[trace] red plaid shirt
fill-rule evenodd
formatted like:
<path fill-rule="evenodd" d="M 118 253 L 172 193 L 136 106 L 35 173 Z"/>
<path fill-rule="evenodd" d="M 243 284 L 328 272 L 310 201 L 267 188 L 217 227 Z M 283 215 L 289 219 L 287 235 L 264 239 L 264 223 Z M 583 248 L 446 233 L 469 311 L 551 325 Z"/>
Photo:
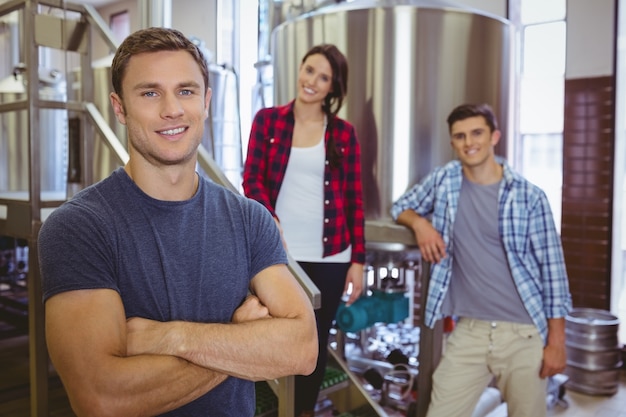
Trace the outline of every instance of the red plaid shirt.
<path fill-rule="evenodd" d="M 351 243 L 352 263 L 365 263 L 364 224 L 360 160 L 360 149 L 353 125 L 336 117 L 329 125 L 325 135 L 326 144 L 331 133 L 342 158 L 339 167 L 332 167 L 327 159 L 324 174 L 324 218 L 323 237 L 324 257 L 344 251 Z M 287 105 L 262 109 L 256 115 L 252 125 L 243 175 L 243 186 L 245 195 L 260 202 L 276 217 L 275 206 L 278 194 L 283 181 L 291 149 L 294 126 L 293 101 Z"/>

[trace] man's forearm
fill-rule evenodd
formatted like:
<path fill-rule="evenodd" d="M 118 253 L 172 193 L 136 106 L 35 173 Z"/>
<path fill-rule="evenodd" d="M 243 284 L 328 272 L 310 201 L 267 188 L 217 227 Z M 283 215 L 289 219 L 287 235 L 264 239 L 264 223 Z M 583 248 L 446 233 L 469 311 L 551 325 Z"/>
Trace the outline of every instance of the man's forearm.
<path fill-rule="evenodd" d="M 313 370 L 301 365 L 314 362 L 316 358 L 311 358 L 311 349 L 300 349 L 301 346 L 316 344 L 316 333 L 303 331 L 299 320 L 290 318 L 268 318 L 237 324 L 213 324 L 182 322 L 163 323 L 164 336 L 158 344 L 153 345 L 154 353 L 174 355 L 201 366 L 248 380 L 266 380 L 289 375 L 309 373 Z"/>
<path fill-rule="evenodd" d="M 405 226 L 411 229 L 415 232 L 416 230 L 416 224 L 421 218 L 415 211 L 411 210 L 405 210 L 398 215 L 396 222 L 401 225 Z"/>
<path fill-rule="evenodd" d="M 213 370 L 205 369 L 180 358 L 155 355 L 141 355 L 132 357 L 113 358 L 90 377 L 84 378 L 72 376 L 60 366 L 59 372 L 77 416 L 91 416 L 130 415 L 139 417 L 159 415 L 180 407 L 198 398 L 223 382 L 228 376 Z"/>
<path fill-rule="evenodd" d="M 548 328 L 547 345 L 564 346 L 566 341 L 565 330 L 565 318 L 553 318 L 548 320 Z"/>

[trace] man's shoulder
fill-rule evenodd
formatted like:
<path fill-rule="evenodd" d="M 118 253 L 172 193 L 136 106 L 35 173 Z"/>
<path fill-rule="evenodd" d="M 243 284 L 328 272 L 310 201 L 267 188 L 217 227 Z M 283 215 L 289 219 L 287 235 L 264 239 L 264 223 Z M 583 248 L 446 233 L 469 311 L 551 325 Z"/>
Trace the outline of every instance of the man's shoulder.
<path fill-rule="evenodd" d="M 89 208 L 98 209 L 105 202 L 110 202 L 114 200 L 119 193 L 120 179 L 116 172 L 113 172 L 110 176 L 79 191 L 72 197 L 62 204 L 59 208 L 61 212 L 66 211 L 74 211 Z"/>
<path fill-rule="evenodd" d="M 454 159 L 442 165 L 438 165 L 431 170 L 427 176 L 427 177 L 432 178 L 439 180 L 448 179 L 452 179 L 456 178 L 460 180 L 462 177 L 462 166 L 459 160 Z"/>
<path fill-rule="evenodd" d="M 516 187 L 524 189 L 530 192 L 542 192 L 542 189 L 537 185 L 532 182 L 522 174 L 514 169 L 510 166 L 505 163 L 503 164 L 504 170 L 504 178 L 506 182 L 510 183 L 512 187 Z"/>
<path fill-rule="evenodd" d="M 534 206 L 537 204 L 549 205 L 545 191 L 538 185 L 532 182 L 520 173 L 510 168 L 507 170 L 505 166 L 505 174 L 506 190 L 505 194 L 509 198 L 513 198 L 517 201 L 529 206 Z"/>
<path fill-rule="evenodd" d="M 103 230 L 111 226 L 118 218 L 117 213 L 110 208 L 115 199 L 114 194 L 106 191 L 108 179 L 107 179 L 83 189 L 71 198 L 52 211 L 42 224 L 39 236 L 40 242 L 45 242 L 47 236 L 52 244 L 57 241 L 55 236 L 59 234 L 75 233 L 78 234 L 95 230 Z"/>

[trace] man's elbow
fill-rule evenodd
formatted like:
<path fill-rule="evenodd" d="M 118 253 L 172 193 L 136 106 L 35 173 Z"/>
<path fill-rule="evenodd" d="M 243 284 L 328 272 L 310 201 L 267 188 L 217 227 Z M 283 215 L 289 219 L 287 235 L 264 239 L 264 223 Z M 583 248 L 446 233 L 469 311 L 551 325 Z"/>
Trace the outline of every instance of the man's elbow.
<path fill-rule="evenodd" d="M 301 375 L 310 375 L 316 368 L 319 351 L 318 350 L 318 343 L 315 337 L 312 342 L 308 342 L 300 355 L 300 359 L 296 365 L 298 369 L 296 374 Z"/>
<path fill-rule="evenodd" d="M 66 389 L 72 410 L 77 417 L 116 417 L 124 415 L 132 415 L 138 417 L 146 417 L 155 413 L 149 413 L 141 407 L 137 407 L 136 400 L 127 401 L 119 397 L 101 393 L 97 393 L 94 389 L 87 388 L 82 390 L 80 386 L 75 386 L 69 389 Z"/>
<path fill-rule="evenodd" d="M 89 396 L 80 394 L 75 396 L 70 396 L 70 400 L 71 408 L 78 417 L 86 416 L 93 417 L 114 417 L 115 415 L 119 415 L 111 402 L 101 399 L 97 396 Z"/>
<path fill-rule="evenodd" d="M 316 368 L 318 356 L 318 342 L 316 329 L 314 327 L 311 332 L 302 333 L 289 344 L 289 348 L 282 350 L 280 358 L 281 366 L 273 368 L 281 375 L 273 375 L 272 378 L 276 378 L 284 376 L 295 375 L 310 375 Z"/>

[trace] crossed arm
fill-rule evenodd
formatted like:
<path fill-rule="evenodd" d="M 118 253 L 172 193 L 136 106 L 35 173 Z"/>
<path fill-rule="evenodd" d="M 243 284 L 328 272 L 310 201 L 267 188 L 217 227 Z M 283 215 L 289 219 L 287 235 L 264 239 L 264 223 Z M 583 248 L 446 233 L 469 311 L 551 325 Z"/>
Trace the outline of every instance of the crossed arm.
<path fill-rule="evenodd" d="M 251 282 L 251 289 L 255 295 L 248 298 L 235 313 L 232 322 L 227 324 L 182 322 L 176 321 L 163 323 L 139 318 L 126 320 L 123 305 L 117 292 L 106 289 L 72 291 L 53 296 L 46 303 L 46 335 L 50 357 L 63 382 L 74 410 L 78 416 L 116 416 L 123 415 L 146 416 L 160 414 L 179 407 L 205 394 L 230 376 L 254 380 L 269 379 L 292 374 L 307 374 L 313 371 L 317 356 L 317 338 L 314 314 L 309 301 L 285 265 L 275 265 L 260 272 Z"/>

